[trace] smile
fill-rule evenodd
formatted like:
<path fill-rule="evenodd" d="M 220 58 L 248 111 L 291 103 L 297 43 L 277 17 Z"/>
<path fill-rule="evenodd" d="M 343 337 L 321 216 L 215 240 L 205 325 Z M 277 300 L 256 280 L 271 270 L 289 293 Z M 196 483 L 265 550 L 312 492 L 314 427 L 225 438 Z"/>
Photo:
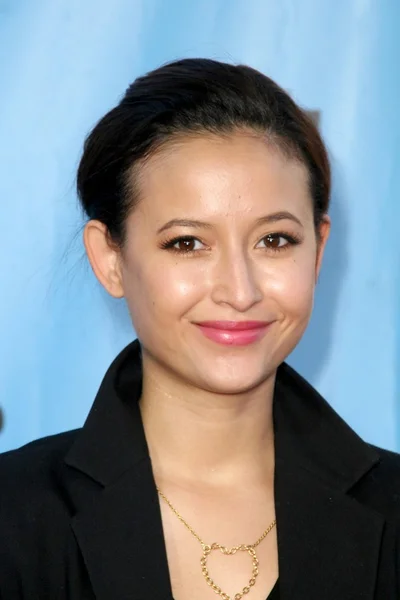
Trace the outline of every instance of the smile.
<path fill-rule="evenodd" d="M 238 346 L 244 346 L 254 343 L 262 338 L 271 324 L 271 322 L 257 321 L 203 321 L 195 324 L 205 337 L 215 342 L 223 345 Z"/>

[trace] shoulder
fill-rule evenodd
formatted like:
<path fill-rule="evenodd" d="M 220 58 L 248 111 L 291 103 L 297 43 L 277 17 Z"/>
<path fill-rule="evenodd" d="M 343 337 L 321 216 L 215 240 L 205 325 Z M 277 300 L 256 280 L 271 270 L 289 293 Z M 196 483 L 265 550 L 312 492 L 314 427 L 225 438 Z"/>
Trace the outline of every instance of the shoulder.
<path fill-rule="evenodd" d="M 370 474 L 370 480 L 380 487 L 392 492 L 393 496 L 399 503 L 399 511 L 400 509 L 400 454 L 371 445 L 369 446 L 379 455 L 379 461 L 376 467 Z"/>
<path fill-rule="evenodd" d="M 400 523 L 400 454 L 371 445 L 369 446 L 376 452 L 378 459 L 376 464 L 359 482 L 352 491 L 352 495 L 362 502 L 370 506 L 388 518 L 393 519 Z"/>
<path fill-rule="evenodd" d="M 369 444 L 370 447 L 379 455 L 380 459 L 379 463 L 381 467 L 382 471 L 386 471 L 392 475 L 396 475 L 398 480 L 400 483 L 400 454 L 396 452 L 391 451 Z"/>
<path fill-rule="evenodd" d="M 309 436 L 307 434 L 313 427 L 313 436 L 308 448 L 311 457 L 315 464 L 329 465 L 350 496 L 365 506 L 374 510 L 397 525 L 400 532 L 400 454 L 366 443 L 357 434 L 305 379 L 284 362 L 279 369 L 277 381 L 283 391 L 280 397 L 281 404 L 287 397 L 286 410 L 290 409 L 291 426 L 296 425 L 295 436 L 299 430 L 307 435 L 302 435 L 301 444 L 306 444 Z M 293 393 L 296 399 L 304 402 L 293 402 Z"/>
<path fill-rule="evenodd" d="M 0 454 L 0 597 L 9 598 L 23 597 L 30 598 L 47 597 L 48 592 L 54 588 L 54 598 L 57 591 L 55 586 L 66 577 L 65 572 L 66 566 L 72 562 L 69 550 L 71 544 L 72 532 L 70 527 L 71 509 L 69 502 L 65 500 L 65 492 L 62 484 L 65 470 L 64 457 L 75 439 L 77 430 L 37 440 L 18 449 Z M 51 569 L 47 568 L 51 562 Z"/>
<path fill-rule="evenodd" d="M 0 502 L 0 521 L 4 522 L 4 518 L 13 515 L 18 515 L 22 518 L 44 510 L 50 501 L 59 495 L 59 481 L 65 455 L 75 439 L 78 429 L 64 433 L 40 439 L 30 443 L 18 449 L 0 454 L 0 479 L 1 483 Z"/>
<path fill-rule="evenodd" d="M 14 487 L 29 485 L 30 482 L 34 482 L 50 476 L 51 472 L 60 462 L 68 451 L 75 439 L 77 434 L 81 430 L 74 430 L 59 434 L 42 438 L 29 443 L 17 449 L 0 454 L 0 478 L 2 482 L 2 487 L 3 493 L 9 486 Z"/>

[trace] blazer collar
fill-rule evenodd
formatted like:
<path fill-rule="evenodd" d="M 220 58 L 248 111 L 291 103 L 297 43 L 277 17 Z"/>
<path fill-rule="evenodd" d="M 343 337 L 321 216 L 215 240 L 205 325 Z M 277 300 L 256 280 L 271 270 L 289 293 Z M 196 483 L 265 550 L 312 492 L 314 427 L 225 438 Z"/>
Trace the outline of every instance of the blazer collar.
<path fill-rule="evenodd" d="M 274 403 L 275 453 L 276 463 L 275 486 L 281 597 L 285 600 L 295 597 L 310 600 L 349 600 L 356 597 L 372 600 L 384 519 L 354 500 L 348 492 L 378 461 L 378 455 L 352 431 L 314 389 L 287 365 L 283 364 L 278 370 Z M 93 482 L 86 487 L 79 478 L 70 479 L 69 488 L 70 499 L 76 510 L 72 525 L 85 560 L 96 596 L 100 600 L 135 600 L 151 598 L 155 600 L 171 600 L 172 594 L 162 529 L 161 513 L 138 403 L 141 392 L 141 365 L 140 344 L 136 341 L 129 345 L 114 361 L 105 376 L 87 420 L 65 460 L 68 465 Z"/>
<path fill-rule="evenodd" d="M 323 481 L 342 491 L 348 491 L 379 459 L 377 453 L 358 436 L 339 416 L 311 385 L 284 362 L 278 369 L 274 402 L 274 423 L 277 459 L 297 465 L 314 474 Z M 141 393 L 141 354 L 139 342 L 136 340 L 126 347 L 117 357 L 108 369 L 82 431 L 65 459 L 68 464 L 82 471 L 103 485 L 107 485 L 149 455 L 138 404 Z"/>
<path fill-rule="evenodd" d="M 357 436 L 311 386 L 286 364 L 280 367 L 277 380 L 274 408 L 275 448 L 275 502 L 277 521 L 280 583 L 282 600 L 294 598 L 313 600 L 351 600 L 355 598 L 374 599 L 381 540 L 384 523 L 382 516 L 356 501 L 352 496 L 352 488 L 380 461 L 377 453 Z"/>
<path fill-rule="evenodd" d="M 326 484 L 338 490 L 347 491 L 363 477 L 379 460 L 378 454 L 355 433 L 320 395 L 316 390 L 288 365 L 283 363 L 278 370 L 274 402 L 274 421 L 276 458 L 281 461 L 289 462 L 310 472 Z"/>
<path fill-rule="evenodd" d="M 96 600 L 173 600 L 163 533 L 160 507 L 138 403 L 141 392 L 141 359 L 139 342 L 132 342 L 115 360 L 106 373 L 94 403 L 82 430 L 65 458 L 67 465 L 74 468 L 73 476 L 65 476 L 65 486 L 69 501 L 73 508 L 72 528 L 84 559 Z"/>
<path fill-rule="evenodd" d="M 139 401 L 141 393 L 141 352 L 139 342 L 136 340 L 130 344 L 118 355 L 109 368 L 104 377 L 94 402 L 83 427 L 74 444 L 66 457 L 67 464 L 85 473 L 93 479 L 103 485 L 108 485 L 149 455 L 139 408 Z"/>

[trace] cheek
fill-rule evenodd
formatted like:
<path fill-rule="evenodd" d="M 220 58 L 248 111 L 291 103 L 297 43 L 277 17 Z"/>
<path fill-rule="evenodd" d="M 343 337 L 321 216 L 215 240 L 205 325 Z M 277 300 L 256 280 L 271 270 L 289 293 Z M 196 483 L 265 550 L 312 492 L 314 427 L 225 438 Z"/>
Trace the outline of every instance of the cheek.
<path fill-rule="evenodd" d="M 136 329 L 141 326 L 139 321 L 147 320 L 151 317 L 152 323 L 161 323 L 173 317 L 178 317 L 185 314 L 191 307 L 197 303 L 204 293 L 206 285 L 206 278 L 200 274 L 198 269 L 194 269 L 189 259 L 179 261 L 159 259 L 145 263 L 144 261 L 131 262 L 124 272 L 124 287 L 125 295 Z"/>
<path fill-rule="evenodd" d="M 277 260 L 276 265 L 272 265 L 269 276 L 266 280 L 265 294 L 273 298 L 282 312 L 284 317 L 295 319 L 299 319 L 308 318 L 312 309 L 315 285 L 315 261 L 310 260 L 310 256 L 299 256 L 284 262 Z"/>

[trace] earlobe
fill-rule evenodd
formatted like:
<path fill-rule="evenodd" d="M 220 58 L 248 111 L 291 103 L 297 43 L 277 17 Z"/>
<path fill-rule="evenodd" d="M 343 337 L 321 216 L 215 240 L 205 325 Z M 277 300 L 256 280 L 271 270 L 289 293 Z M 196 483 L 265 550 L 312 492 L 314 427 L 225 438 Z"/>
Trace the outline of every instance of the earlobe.
<path fill-rule="evenodd" d="M 98 220 L 90 220 L 85 226 L 83 238 L 87 255 L 93 271 L 97 279 L 110 295 L 116 298 L 122 298 L 124 295 L 120 264 L 120 251 L 116 244 L 112 241 L 106 226 Z"/>

